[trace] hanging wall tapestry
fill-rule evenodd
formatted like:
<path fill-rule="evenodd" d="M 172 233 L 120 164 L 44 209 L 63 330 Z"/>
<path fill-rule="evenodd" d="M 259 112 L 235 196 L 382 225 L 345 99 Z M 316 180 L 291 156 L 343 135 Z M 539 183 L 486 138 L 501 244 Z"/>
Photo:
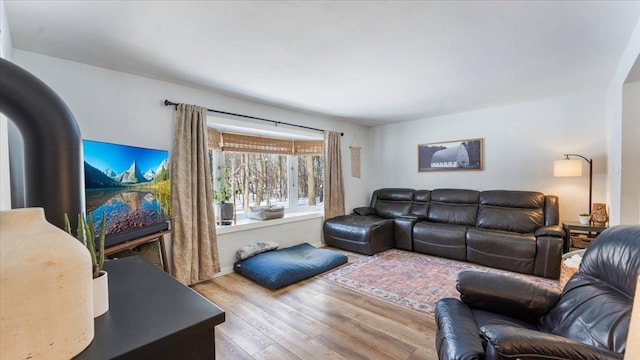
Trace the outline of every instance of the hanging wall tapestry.
<path fill-rule="evenodd" d="M 469 139 L 434 143 L 422 144 L 418 145 L 418 170 L 421 172 L 432 171 L 455 170 L 483 170 L 483 138 Z"/>
<path fill-rule="evenodd" d="M 361 148 L 358 141 L 355 135 L 350 146 L 351 156 L 351 169 L 352 177 L 360 178 L 361 174 L 360 159 L 360 152 Z M 354 142 L 355 142 L 357 146 L 354 146 Z"/>

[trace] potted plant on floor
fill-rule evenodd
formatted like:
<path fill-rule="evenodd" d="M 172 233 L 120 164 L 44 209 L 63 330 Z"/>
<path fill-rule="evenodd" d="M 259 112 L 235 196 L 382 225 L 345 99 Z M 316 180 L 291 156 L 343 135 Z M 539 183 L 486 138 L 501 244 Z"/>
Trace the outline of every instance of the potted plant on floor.
<path fill-rule="evenodd" d="M 233 202 L 228 202 L 234 195 L 242 193 L 240 189 L 233 190 L 229 174 L 229 168 L 225 167 L 223 172 L 223 176 L 218 176 L 216 180 L 217 180 L 218 184 L 218 189 L 214 189 L 213 194 L 213 199 L 217 202 L 220 213 L 220 218 L 223 220 L 232 220 L 234 216 L 234 206 Z"/>
<path fill-rule="evenodd" d="M 88 216 L 89 221 L 83 214 L 78 214 L 78 226 L 75 237 L 89 250 L 92 263 L 92 269 L 94 292 L 94 318 L 103 314 L 109 309 L 108 288 L 108 275 L 106 271 L 102 270 L 105 259 L 106 214 L 106 212 L 103 212 L 100 231 L 97 244 L 96 243 L 95 226 L 92 214 Z M 65 213 L 65 228 L 66 232 L 73 236 L 68 216 Z"/>

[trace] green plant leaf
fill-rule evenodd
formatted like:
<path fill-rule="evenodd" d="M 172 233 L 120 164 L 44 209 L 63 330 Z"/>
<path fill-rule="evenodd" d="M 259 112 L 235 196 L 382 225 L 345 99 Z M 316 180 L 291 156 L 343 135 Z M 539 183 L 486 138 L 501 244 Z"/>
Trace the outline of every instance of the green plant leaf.
<path fill-rule="evenodd" d="M 97 277 L 96 271 L 98 269 L 98 264 L 96 256 L 95 245 L 95 234 L 92 229 L 90 229 L 89 225 L 83 216 L 83 226 L 85 231 L 85 235 L 87 242 L 87 247 L 89 251 L 91 256 L 92 264 L 93 278 Z M 90 223 L 93 224 L 93 220 L 92 215 L 89 215 Z"/>
<path fill-rule="evenodd" d="M 85 240 L 83 224 L 84 224 L 83 218 L 81 213 L 79 214 L 78 215 L 78 222 L 76 234 L 77 239 L 86 247 L 86 240 Z"/>
<path fill-rule="evenodd" d="M 227 202 L 231 199 L 232 193 L 230 189 L 231 185 L 230 180 L 228 174 L 230 173 L 230 169 L 227 167 L 223 168 L 224 178 L 222 176 L 218 176 L 216 179 L 219 185 L 217 190 L 214 189 L 212 196 L 215 201 L 223 203 Z"/>
<path fill-rule="evenodd" d="M 71 229 L 70 226 L 70 221 L 68 216 L 66 212 L 64 215 L 65 230 L 68 234 L 72 235 Z"/>
<path fill-rule="evenodd" d="M 106 211 L 103 211 L 103 213 L 100 233 L 99 238 L 99 242 L 98 249 L 99 253 L 98 266 L 98 271 L 101 271 L 103 267 L 105 259 L 105 253 L 104 248 L 105 248 L 106 226 Z"/>

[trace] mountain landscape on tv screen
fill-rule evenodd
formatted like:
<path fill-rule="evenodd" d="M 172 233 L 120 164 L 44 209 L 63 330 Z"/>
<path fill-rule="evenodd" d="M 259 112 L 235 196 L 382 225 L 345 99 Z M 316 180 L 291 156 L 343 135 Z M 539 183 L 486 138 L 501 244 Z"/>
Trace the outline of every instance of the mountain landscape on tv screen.
<path fill-rule="evenodd" d="M 113 234 L 141 228 L 167 221 L 170 215 L 170 185 L 168 155 L 167 151 L 142 148 L 86 140 L 83 141 L 84 153 L 86 210 L 93 215 L 97 232 L 101 225 L 103 212 L 106 216 L 107 234 Z"/>
<path fill-rule="evenodd" d="M 166 180 L 168 180 L 168 159 L 164 159 L 155 169 L 150 168 L 143 174 L 137 163 L 134 159 L 129 168 L 121 173 L 117 173 L 110 169 L 100 170 L 90 164 L 86 161 L 84 162 L 85 170 L 85 187 L 88 189 L 124 187 L 134 185 L 148 185 Z"/>

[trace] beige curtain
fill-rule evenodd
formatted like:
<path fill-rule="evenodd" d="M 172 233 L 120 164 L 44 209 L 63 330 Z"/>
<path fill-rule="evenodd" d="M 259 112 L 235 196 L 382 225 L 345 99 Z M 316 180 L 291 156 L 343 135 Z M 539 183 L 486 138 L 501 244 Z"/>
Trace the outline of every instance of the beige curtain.
<path fill-rule="evenodd" d="M 328 219 L 345 214 L 344 195 L 344 187 L 342 171 L 342 163 L 340 141 L 341 134 L 336 132 L 325 131 L 324 142 L 324 160 L 325 164 L 324 175 L 324 218 Z"/>
<path fill-rule="evenodd" d="M 188 285 L 211 279 L 220 269 L 217 248 L 212 195 L 212 180 L 208 152 L 208 144 L 206 122 L 207 109 L 192 105 L 181 104 L 177 105 L 176 126 L 172 155 L 171 172 L 172 220 L 172 273 L 180 281 Z"/>

